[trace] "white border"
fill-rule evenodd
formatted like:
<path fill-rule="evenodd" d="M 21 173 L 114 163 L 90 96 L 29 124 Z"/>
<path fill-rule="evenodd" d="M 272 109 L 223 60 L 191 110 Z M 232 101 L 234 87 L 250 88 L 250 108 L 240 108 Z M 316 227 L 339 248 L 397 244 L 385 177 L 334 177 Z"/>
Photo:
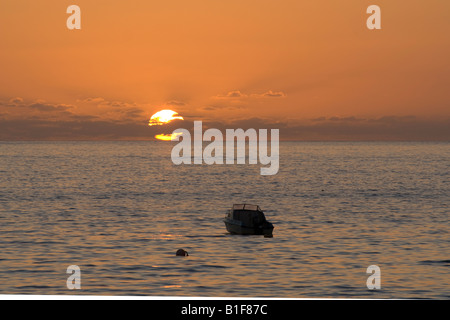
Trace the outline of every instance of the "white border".
<path fill-rule="evenodd" d="M 0 300 L 290 300 L 294 301 L 311 300 L 393 300 L 391 299 L 380 299 L 340 298 L 249 298 L 227 297 L 193 297 L 159 296 L 106 296 L 84 295 L 4 295 L 0 294 Z"/>

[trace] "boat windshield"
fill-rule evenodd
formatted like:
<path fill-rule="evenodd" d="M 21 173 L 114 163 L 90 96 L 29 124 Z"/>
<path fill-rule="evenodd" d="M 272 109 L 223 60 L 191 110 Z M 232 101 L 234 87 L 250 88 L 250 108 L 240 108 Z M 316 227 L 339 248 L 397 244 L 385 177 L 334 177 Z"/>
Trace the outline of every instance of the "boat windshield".
<path fill-rule="evenodd" d="M 261 210 L 258 205 L 244 204 L 236 204 L 234 205 L 233 206 L 233 210 L 244 210 L 257 211 L 261 211 Z"/>

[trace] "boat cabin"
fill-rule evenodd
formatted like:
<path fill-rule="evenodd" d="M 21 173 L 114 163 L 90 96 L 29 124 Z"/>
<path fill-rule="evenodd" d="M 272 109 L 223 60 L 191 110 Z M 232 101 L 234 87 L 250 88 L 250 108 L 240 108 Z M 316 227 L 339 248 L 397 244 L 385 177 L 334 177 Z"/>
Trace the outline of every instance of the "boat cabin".
<path fill-rule="evenodd" d="M 260 225 L 266 221 L 264 214 L 260 207 L 256 205 L 246 204 L 234 204 L 231 211 L 230 209 L 227 216 L 230 219 L 241 221 L 245 225 L 249 226 L 256 225 Z"/>

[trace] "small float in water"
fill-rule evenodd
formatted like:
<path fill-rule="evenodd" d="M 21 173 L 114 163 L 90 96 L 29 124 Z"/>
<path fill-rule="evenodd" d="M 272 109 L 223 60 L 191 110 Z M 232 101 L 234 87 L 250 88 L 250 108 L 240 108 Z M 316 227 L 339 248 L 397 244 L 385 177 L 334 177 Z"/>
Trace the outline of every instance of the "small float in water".
<path fill-rule="evenodd" d="M 272 237 L 272 233 L 274 228 L 273 224 L 267 221 L 263 212 L 258 205 L 244 204 L 234 204 L 232 209 L 228 210 L 224 219 L 227 231 L 232 234 L 249 235 L 263 235 L 267 237 Z"/>

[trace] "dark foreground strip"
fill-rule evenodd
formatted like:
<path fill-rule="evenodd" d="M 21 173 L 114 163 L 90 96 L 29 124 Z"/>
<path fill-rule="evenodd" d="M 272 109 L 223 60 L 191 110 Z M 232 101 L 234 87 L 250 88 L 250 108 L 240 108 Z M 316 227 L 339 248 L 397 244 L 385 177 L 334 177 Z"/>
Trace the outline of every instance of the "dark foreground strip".
<path fill-rule="evenodd" d="M 448 301 L 394 300 L 197 300 L 118 300 L 100 301 L 96 300 L 54 301 L 0 301 L 3 312 L 11 311 L 15 318 L 22 315 L 27 319 L 39 317 L 64 319 L 68 318 L 91 319 L 118 319 L 129 320 L 137 318 L 142 319 L 270 319 L 329 319 L 339 317 L 362 319 L 381 319 L 398 315 L 403 319 L 412 318 L 424 312 L 431 318 L 440 314 L 445 314 L 444 303 L 448 306 Z"/>

